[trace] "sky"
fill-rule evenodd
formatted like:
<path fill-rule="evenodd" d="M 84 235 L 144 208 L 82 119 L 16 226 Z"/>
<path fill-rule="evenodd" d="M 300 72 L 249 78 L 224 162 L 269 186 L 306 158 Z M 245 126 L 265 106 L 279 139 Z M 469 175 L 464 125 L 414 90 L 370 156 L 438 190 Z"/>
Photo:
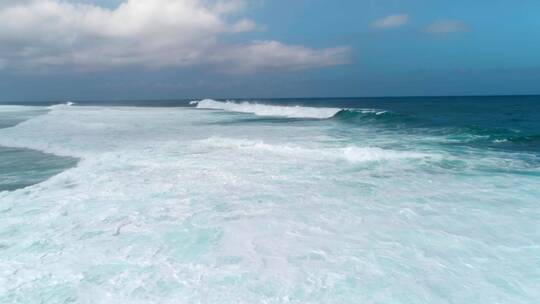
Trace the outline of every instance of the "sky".
<path fill-rule="evenodd" d="M 540 1 L 534 0 L 262 0 L 0 0 L 0 101 L 65 100 L 170 99 L 183 98 L 243 98 L 402 96 L 489 95 L 540 94 Z"/>

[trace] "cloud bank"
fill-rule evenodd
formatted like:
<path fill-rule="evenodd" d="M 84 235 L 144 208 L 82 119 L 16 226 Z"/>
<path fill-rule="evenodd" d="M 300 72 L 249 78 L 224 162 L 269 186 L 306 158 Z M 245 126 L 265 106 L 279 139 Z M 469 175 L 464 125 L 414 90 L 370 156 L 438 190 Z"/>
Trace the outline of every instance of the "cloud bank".
<path fill-rule="evenodd" d="M 55 0 L 23 0 L 17 1 L 5 0 L 0 3 L 0 67 L 14 67 L 23 69 L 69 67 L 84 69 L 105 69 L 129 66 L 142 66 L 150 68 L 196 66 L 216 66 L 219 71 L 250 72 L 262 69 L 304 69 L 337 65 L 348 63 L 349 51 L 347 47 L 316 49 L 298 45 L 290 45 L 275 41 L 254 41 L 238 44 L 230 44 L 223 42 L 227 36 L 258 29 L 258 25 L 252 20 L 240 17 L 244 4 L 241 0 L 126 0 L 113 10 L 93 4 Z"/>
<path fill-rule="evenodd" d="M 397 15 L 390 15 L 372 22 L 371 25 L 374 28 L 385 29 L 399 27 L 404 25 L 408 23 L 410 17 L 406 14 L 399 14 Z"/>

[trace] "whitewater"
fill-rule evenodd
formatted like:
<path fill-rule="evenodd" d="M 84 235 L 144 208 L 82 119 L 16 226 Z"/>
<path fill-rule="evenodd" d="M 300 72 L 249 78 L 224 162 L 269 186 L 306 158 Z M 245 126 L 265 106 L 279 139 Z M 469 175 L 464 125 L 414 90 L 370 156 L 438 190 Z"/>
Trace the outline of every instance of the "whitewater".
<path fill-rule="evenodd" d="M 424 105 L 408 110 L 390 106 L 290 103 L 204 100 L 187 101 L 181 106 L 125 106 L 74 103 L 42 106 L 0 105 L 0 146 L 35 153 L 28 157 L 59 157 L 49 175 L 17 188 L 0 191 L 0 303 L 506 303 L 535 303 L 540 297 L 540 161 L 534 136 L 511 128 L 472 127 L 468 124 L 447 124 L 449 110 L 431 116 L 441 120 L 424 120 L 421 113 L 429 108 Z M 480 119 L 468 107 L 462 119 Z M 33 177 L 35 170 L 17 174 L 18 180 Z"/>

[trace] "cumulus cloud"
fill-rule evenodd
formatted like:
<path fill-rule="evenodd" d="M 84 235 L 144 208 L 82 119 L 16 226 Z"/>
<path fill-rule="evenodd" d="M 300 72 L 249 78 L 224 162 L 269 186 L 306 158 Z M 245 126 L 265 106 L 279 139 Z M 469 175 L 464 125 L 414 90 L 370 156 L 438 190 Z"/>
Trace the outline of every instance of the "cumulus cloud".
<path fill-rule="evenodd" d="M 398 14 L 396 15 L 390 15 L 380 19 L 375 20 L 371 24 L 372 27 L 377 28 L 383 29 L 399 27 L 404 25 L 408 23 L 410 17 L 406 14 Z"/>
<path fill-rule="evenodd" d="M 0 7 L 0 66 L 14 66 L 20 68 L 69 67 L 96 69 L 105 69 L 124 66 L 143 66 L 153 68 L 173 66 L 216 65 L 233 67 L 237 71 L 248 72 L 266 68 L 300 69 L 335 65 L 347 63 L 349 48 L 312 49 L 308 47 L 284 44 L 276 41 L 262 41 L 233 45 L 222 42 L 224 36 L 256 30 L 260 27 L 252 20 L 240 17 L 244 2 L 240 0 L 127 0 L 112 10 L 87 2 L 69 2 L 57 0 L 22 0 L 18 1 L 4 0 Z"/>
<path fill-rule="evenodd" d="M 467 30 L 467 26 L 461 21 L 457 20 L 438 20 L 431 24 L 426 28 L 426 31 L 431 34 L 446 34 L 450 33 L 466 31 Z"/>

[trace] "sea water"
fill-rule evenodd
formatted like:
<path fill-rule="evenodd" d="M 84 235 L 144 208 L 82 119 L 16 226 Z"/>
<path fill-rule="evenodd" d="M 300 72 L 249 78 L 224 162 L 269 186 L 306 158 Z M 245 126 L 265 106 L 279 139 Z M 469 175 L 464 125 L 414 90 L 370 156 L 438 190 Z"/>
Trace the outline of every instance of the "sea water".
<path fill-rule="evenodd" d="M 244 100 L 145 101 L 22 106 L 0 106 L 0 179 L 0 303 L 524 303 L 538 303 L 540 292 L 540 97 L 457 97 L 447 98 Z"/>
<path fill-rule="evenodd" d="M 16 148 L 0 146 L 0 191 L 13 190 L 36 184 L 60 172 L 76 163 L 76 159 L 68 157 L 61 157 L 51 154 L 47 154 L 39 151 L 22 148 Z M 16 106 L 0 105 L 0 129 L 5 128 L 12 127 L 26 120 L 38 115 L 42 115 L 46 113 L 47 109 L 43 107 L 27 106 Z"/>

